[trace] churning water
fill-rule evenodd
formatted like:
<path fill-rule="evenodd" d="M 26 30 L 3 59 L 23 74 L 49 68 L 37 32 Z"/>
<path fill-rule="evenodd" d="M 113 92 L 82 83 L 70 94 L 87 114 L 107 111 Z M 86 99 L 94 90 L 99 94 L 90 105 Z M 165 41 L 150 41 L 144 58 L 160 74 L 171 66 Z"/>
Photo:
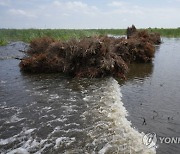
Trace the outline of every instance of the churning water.
<path fill-rule="evenodd" d="M 147 132 L 154 132 L 161 136 L 178 136 L 179 132 L 180 121 L 178 116 L 180 107 L 179 101 L 180 77 L 179 63 L 180 57 L 180 40 L 176 39 L 164 39 L 164 43 L 158 48 L 153 64 L 135 64 L 131 66 L 127 81 L 118 81 L 114 78 L 94 79 L 72 79 L 59 74 L 35 75 L 22 74 L 19 70 L 18 64 L 18 60 L 13 59 L 13 57 L 22 57 L 25 55 L 17 50 L 26 48 L 26 44 L 20 42 L 12 43 L 5 47 L 0 47 L 0 152 L 12 154 L 19 153 L 45 153 L 49 154 L 53 153 L 80 154 L 90 153 L 109 154 L 117 153 L 121 154 L 136 153 L 140 154 L 153 153 L 177 153 L 180 145 L 171 145 L 159 144 L 157 150 L 153 148 L 149 149 L 142 142 L 143 135 Z"/>

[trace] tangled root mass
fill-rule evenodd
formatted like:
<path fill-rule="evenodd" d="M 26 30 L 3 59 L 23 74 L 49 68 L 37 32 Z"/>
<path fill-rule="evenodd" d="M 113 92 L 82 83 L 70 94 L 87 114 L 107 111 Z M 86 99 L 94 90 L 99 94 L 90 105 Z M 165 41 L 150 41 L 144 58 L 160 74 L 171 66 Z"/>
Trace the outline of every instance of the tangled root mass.
<path fill-rule="evenodd" d="M 73 77 L 89 77 L 87 78 L 100 77 L 111 76 L 124 78 L 126 73 L 128 70 L 128 63 L 137 62 L 141 62 L 145 63 L 147 62 L 151 62 L 155 52 L 154 44 L 160 44 L 161 42 L 160 35 L 156 33 L 149 33 L 146 31 L 139 31 L 133 26 L 127 29 L 127 40 L 125 37 L 121 38 L 117 38 L 105 36 L 87 37 L 80 40 L 60 41 L 58 41 L 48 37 L 39 38 L 34 40 L 30 42 L 30 47 L 27 52 L 29 56 L 25 58 L 19 63 L 20 67 L 23 72 L 38 73 L 64 73 Z"/>

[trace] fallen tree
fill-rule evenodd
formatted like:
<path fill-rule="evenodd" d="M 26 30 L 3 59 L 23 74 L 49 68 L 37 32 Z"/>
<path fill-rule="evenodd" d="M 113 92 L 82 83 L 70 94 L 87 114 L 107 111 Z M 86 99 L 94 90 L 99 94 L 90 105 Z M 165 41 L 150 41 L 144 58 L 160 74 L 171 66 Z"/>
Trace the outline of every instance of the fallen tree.
<path fill-rule="evenodd" d="M 23 72 L 38 73 L 64 73 L 69 75 L 73 77 L 87 77 L 91 78 L 94 77 L 98 77 L 111 76 L 124 78 L 126 73 L 128 69 L 127 63 L 138 62 L 150 62 L 154 55 L 155 49 L 154 44 L 160 44 L 160 35 L 155 33 L 151 34 L 146 31 L 138 31 L 133 26 L 127 30 L 128 37 L 127 40 L 125 37 L 121 38 L 117 38 L 105 36 L 87 37 L 83 39 L 79 40 L 62 41 L 58 41 L 48 37 L 40 38 L 34 40 L 30 43 L 30 47 L 27 52 L 29 56 L 23 59 L 20 63 L 20 67 Z M 128 31 L 131 31 L 130 34 Z"/>

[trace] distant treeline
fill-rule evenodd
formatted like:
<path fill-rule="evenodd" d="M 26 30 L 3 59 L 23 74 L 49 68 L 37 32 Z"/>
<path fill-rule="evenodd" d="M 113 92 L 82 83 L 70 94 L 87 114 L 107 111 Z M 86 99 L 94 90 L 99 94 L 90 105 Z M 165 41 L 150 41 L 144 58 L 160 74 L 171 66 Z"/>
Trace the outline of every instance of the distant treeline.
<path fill-rule="evenodd" d="M 85 37 L 95 36 L 104 35 L 125 35 L 126 33 L 126 29 L 83 29 L 79 30 L 71 29 L 0 29 L 0 45 L 4 45 L 10 41 L 20 41 L 29 42 L 35 38 L 44 37 L 46 36 L 54 38 L 58 40 L 68 40 L 72 38 L 79 39 Z M 153 28 L 148 28 L 149 31 L 152 32 L 159 32 L 161 36 L 168 37 L 180 37 L 180 28 L 174 29 Z"/>

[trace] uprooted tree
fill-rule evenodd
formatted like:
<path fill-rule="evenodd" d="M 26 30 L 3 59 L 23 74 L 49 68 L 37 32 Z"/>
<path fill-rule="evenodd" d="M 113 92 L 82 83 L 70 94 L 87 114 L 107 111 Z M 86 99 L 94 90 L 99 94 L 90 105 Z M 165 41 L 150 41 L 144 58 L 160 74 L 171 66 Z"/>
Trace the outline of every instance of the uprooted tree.
<path fill-rule="evenodd" d="M 48 37 L 40 38 L 34 40 L 30 42 L 30 47 L 27 52 L 29 55 L 20 62 L 20 67 L 23 72 L 38 73 L 64 73 L 69 75 L 73 77 L 98 77 L 111 76 L 124 78 L 128 68 L 127 64 L 134 62 L 151 62 L 154 55 L 155 49 L 154 45 L 161 43 L 160 35 L 156 33 L 149 33 L 145 30 L 141 31 L 136 30 L 135 25 L 127 29 L 127 40 L 125 37 L 119 38 L 104 36 L 87 37 L 80 40 L 75 40 L 73 39 L 69 41 L 58 41 Z"/>

